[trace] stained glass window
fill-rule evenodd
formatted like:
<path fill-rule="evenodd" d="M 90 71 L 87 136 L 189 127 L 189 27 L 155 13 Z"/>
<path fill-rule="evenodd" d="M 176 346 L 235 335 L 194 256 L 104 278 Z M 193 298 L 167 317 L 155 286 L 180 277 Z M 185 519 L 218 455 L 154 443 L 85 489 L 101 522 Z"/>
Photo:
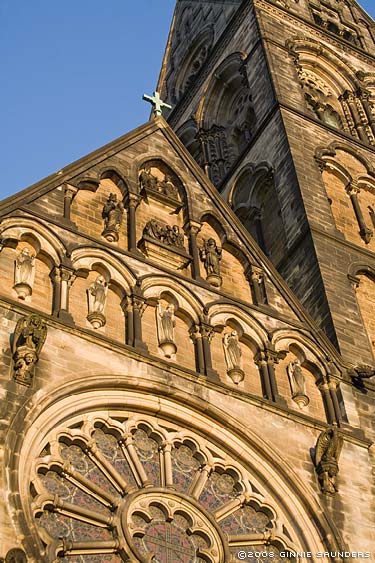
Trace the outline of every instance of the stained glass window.
<path fill-rule="evenodd" d="M 283 529 L 274 522 L 276 517 L 268 508 L 262 507 L 259 490 L 252 496 L 251 474 L 206 441 L 194 435 L 180 441 L 181 428 L 161 427 L 150 418 L 142 424 L 131 418 L 113 421 L 107 416 L 105 425 L 102 415 L 97 423 L 94 416 L 90 422 L 56 430 L 42 449 L 35 468 L 36 477 L 31 487 L 35 520 L 40 533 L 41 549 L 53 549 L 52 560 L 64 563 L 117 563 L 123 561 L 162 563 L 218 563 L 234 561 L 241 547 L 247 551 L 264 548 L 264 533 L 271 537 L 274 529 Z M 272 558 L 255 559 L 257 563 L 266 563 L 290 560 L 281 557 L 279 548 L 274 546 Z M 285 534 L 285 548 L 293 550 L 291 539 Z"/>

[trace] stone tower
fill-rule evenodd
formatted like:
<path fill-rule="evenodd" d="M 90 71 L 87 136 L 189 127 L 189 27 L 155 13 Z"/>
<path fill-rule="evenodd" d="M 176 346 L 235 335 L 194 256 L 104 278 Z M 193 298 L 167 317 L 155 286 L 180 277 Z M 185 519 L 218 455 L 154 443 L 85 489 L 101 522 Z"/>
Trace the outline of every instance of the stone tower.
<path fill-rule="evenodd" d="M 316 321 L 348 361 L 372 362 L 374 358 L 375 326 L 370 302 L 374 303 L 375 243 L 375 191 L 373 162 L 375 142 L 374 83 L 375 24 L 356 2 L 341 0 L 257 0 L 253 2 L 205 2 L 180 0 L 177 6 L 158 87 L 174 108 L 168 119 L 169 123 Z"/>
<path fill-rule="evenodd" d="M 173 108 L 167 119 L 154 115 L 146 124 L 0 203 L 0 468 L 0 562 L 11 563 L 155 563 L 318 562 L 343 563 L 359 552 L 368 560 L 375 557 L 374 395 L 372 343 L 374 328 L 371 304 L 374 294 L 372 236 L 374 177 L 370 163 L 373 150 L 372 75 L 373 23 L 353 1 L 178 1 L 158 86 Z"/>

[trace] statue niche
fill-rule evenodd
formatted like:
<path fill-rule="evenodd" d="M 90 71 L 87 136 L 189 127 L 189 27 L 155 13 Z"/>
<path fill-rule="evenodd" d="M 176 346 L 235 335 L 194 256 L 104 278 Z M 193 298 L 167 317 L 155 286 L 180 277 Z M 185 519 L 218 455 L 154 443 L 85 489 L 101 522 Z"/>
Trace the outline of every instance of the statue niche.
<path fill-rule="evenodd" d="M 166 358 L 170 358 L 176 353 L 177 347 L 174 341 L 174 329 L 176 324 L 174 316 L 174 304 L 168 304 L 164 309 L 159 301 L 157 305 L 156 312 L 157 330 L 159 346 L 162 350 Z"/>
<path fill-rule="evenodd" d="M 297 403 L 297 404 L 301 409 L 309 404 L 309 398 L 306 393 L 306 384 L 300 361 L 297 359 L 289 363 L 287 367 L 287 372 L 289 380 L 291 391 L 293 401 Z"/>
<path fill-rule="evenodd" d="M 32 294 L 32 290 L 34 281 L 35 267 L 35 257 L 26 246 L 17 256 L 14 263 L 14 282 L 13 289 L 16 291 L 18 298 L 23 300 Z"/>
<path fill-rule="evenodd" d="M 171 207 L 176 211 L 181 205 L 181 199 L 176 181 L 168 171 L 165 165 L 160 164 L 157 166 L 152 163 L 148 163 L 148 165 L 140 171 L 139 177 L 141 194 L 146 201 L 149 199 L 160 201 L 165 205 Z"/>
<path fill-rule="evenodd" d="M 206 272 L 206 279 L 212 286 L 216 287 L 220 287 L 222 283 L 222 278 L 220 274 L 220 262 L 222 258 L 222 249 L 218 247 L 216 241 L 212 238 L 203 241 L 203 246 L 199 250 L 200 258 L 204 265 Z"/>
<path fill-rule="evenodd" d="M 106 318 L 104 314 L 108 289 L 108 285 L 105 279 L 102 275 L 99 275 L 86 291 L 87 292 L 88 308 L 88 312 L 87 319 L 95 329 L 103 327 L 106 323 Z"/>
<path fill-rule="evenodd" d="M 337 480 L 337 476 L 339 471 L 338 462 L 343 444 L 343 438 L 339 435 L 337 426 L 334 425 L 322 432 L 318 438 L 315 450 L 315 458 L 314 460 L 315 468 L 319 481 L 322 492 L 328 495 L 333 495 L 338 491 Z"/>
<path fill-rule="evenodd" d="M 223 339 L 223 346 L 225 359 L 227 367 L 227 374 L 232 380 L 235 384 L 239 384 L 244 378 L 244 372 L 242 368 L 242 354 L 237 331 L 233 330 L 229 333 L 224 334 Z"/>
<path fill-rule="evenodd" d="M 18 383 L 29 386 L 33 377 L 34 367 L 37 362 L 47 334 L 47 328 L 44 320 L 38 314 L 33 314 L 28 317 L 21 317 L 16 324 L 12 346 L 14 378 Z"/>
<path fill-rule="evenodd" d="M 122 202 L 117 200 L 117 194 L 111 193 L 103 207 L 102 213 L 102 217 L 104 220 L 104 229 L 101 235 L 106 238 L 110 242 L 117 242 L 119 239 L 119 233 L 122 223 L 124 211 L 124 206 Z"/>

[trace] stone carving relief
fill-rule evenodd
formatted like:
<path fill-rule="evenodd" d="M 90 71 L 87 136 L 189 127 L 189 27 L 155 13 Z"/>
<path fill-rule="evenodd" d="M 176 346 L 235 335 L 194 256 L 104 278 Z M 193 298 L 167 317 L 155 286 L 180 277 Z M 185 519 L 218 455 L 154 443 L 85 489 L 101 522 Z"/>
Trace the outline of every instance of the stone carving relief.
<path fill-rule="evenodd" d="M 110 242 L 117 242 L 119 239 L 119 233 L 122 223 L 124 211 L 124 206 L 122 202 L 117 200 L 117 194 L 111 193 L 103 207 L 102 213 L 102 217 L 104 220 L 104 229 L 101 235 L 106 238 Z"/>
<path fill-rule="evenodd" d="M 35 364 L 37 363 L 39 356 L 47 335 L 47 328 L 44 320 L 38 314 L 33 314 L 28 317 L 21 317 L 16 324 L 12 346 L 14 378 L 17 382 L 27 386 L 31 384 Z"/>
<path fill-rule="evenodd" d="M 87 320 L 90 322 L 94 329 L 98 329 L 105 325 L 106 321 L 104 312 L 108 290 L 108 285 L 103 275 L 99 275 L 86 291 L 87 292 L 88 310 Z"/>
<path fill-rule="evenodd" d="M 158 240 L 164 244 L 168 246 L 174 246 L 178 248 L 184 248 L 184 235 L 182 234 L 177 224 L 172 226 L 164 224 L 156 219 L 152 219 L 146 223 L 143 232 L 143 236 L 146 236 L 152 239 Z"/>
<path fill-rule="evenodd" d="M 239 384 L 244 378 L 244 372 L 242 368 L 242 354 L 237 331 L 233 330 L 223 335 L 223 346 L 225 359 L 227 367 L 227 374 L 232 380 L 235 384 Z"/>
<path fill-rule="evenodd" d="M 218 247 L 216 241 L 212 237 L 207 240 L 203 240 L 203 246 L 199 249 L 200 258 L 204 265 L 206 272 L 206 279 L 209 283 L 215 287 L 220 287 L 222 283 L 222 279 L 220 273 L 220 262 L 222 258 L 222 249 Z"/>
<path fill-rule="evenodd" d="M 306 384 L 300 361 L 297 359 L 289 363 L 287 367 L 287 372 L 289 380 L 293 402 L 294 400 L 301 409 L 309 404 L 309 398 L 306 393 Z"/>
<path fill-rule="evenodd" d="M 160 195 L 172 200 L 180 200 L 178 189 L 172 180 L 171 176 L 166 173 L 162 175 L 164 175 L 164 179 L 159 178 L 151 172 L 151 167 L 147 167 L 141 171 L 139 177 L 141 190 L 147 195 Z"/>
<path fill-rule="evenodd" d="M 172 226 L 155 219 L 150 219 L 146 224 L 143 230 L 143 238 L 139 241 L 138 246 L 145 255 L 163 265 L 167 267 L 181 270 L 187 267 L 191 260 L 191 256 L 186 251 L 184 245 L 184 235 L 179 226 L 175 224 Z"/>
<path fill-rule="evenodd" d="M 18 298 L 23 300 L 32 294 L 32 290 L 34 281 L 35 267 L 35 256 L 31 254 L 29 249 L 26 246 L 17 256 L 14 263 L 14 284 L 13 289 L 17 292 Z"/>
<path fill-rule="evenodd" d="M 159 301 L 157 305 L 156 312 L 157 330 L 159 346 L 162 350 L 166 358 L 169 358 L 176 353 L 177 349 L 174 339 L 174 326 L 175 328 L 174 308 L 174 304 L 168 304 L 164 309 Z"/>
<path fill-rule="evenodd" d="M 322 492 L 328 495 L 333 495 L 338 491 L 337 478 L 339 471 L 338 463 L 343 443 L 343 438 L 339 435 L 337 426 L 334 425 L 322 432 L 318 438 L 315 449 L 315 458 L 314 460 L 316 473 L 317 473 Z"/>

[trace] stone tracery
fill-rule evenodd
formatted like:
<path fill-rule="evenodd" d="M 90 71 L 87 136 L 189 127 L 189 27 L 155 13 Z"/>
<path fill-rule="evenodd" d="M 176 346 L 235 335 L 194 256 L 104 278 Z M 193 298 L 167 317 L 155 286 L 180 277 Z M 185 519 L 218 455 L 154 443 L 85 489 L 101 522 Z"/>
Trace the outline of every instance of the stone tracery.
<path fill-rule="evenodd" d="M 262 549 L 267 538 L 274 552 L 280 545 L 280 523 L 275 520 L 275 514 L 252 484 L 250 475 L 236 463 L 206 441 L 181 428 L 160 424 L 151 418 L 135 416 L 105 419 L 99 413 L 51 433 L 36 463 L 32 482 L 33 510 L 42 543 L 46 546 L 47 560 L 68 563 L 90 563 L 126 561 L 169 563 L 222 563 L 231 561 L 241 547 L 257 546 Z M 290 539 L 285 535 L 285 547 L 291 547 Z"/>

